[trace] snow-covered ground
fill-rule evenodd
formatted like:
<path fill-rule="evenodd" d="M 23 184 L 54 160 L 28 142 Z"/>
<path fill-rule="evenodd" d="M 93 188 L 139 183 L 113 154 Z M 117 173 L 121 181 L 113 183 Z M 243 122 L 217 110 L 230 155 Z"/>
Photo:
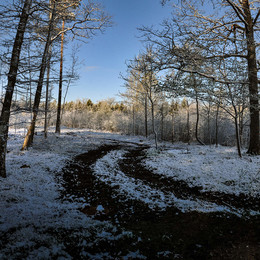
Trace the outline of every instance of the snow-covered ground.
<path fill-rule="evenodd" d="M 119 170 L 117 165 L 118 159 L 123 158 L 123 151 L 113 151 L 101 159 L 97 161 L 94 168 L 96 175 L 104 182 L 112 186 L 119 187 L 119 192 L 132 198 L 143 201 L 145 203 L 152 209 L 158 208 L 162 210 L 167 208 L 169 206 L 174 206 L 183 212 L 191 211 L 208 212 L 232 212 L 228 207 L 226 207 L 217 205 L 213 203 L 209 203 L 198 199 L 194 200 L 190 199 L 180 199 L 175 196 L 173 192 L 169 192 L 165 193 L 158 189 L 154 189 L 149 186 L 145 184 L 140 180 L 136 180 L 135 178 L 127 177 L 123 172 Z M 236 215 L 238 213 L 233 211 Z"/>
<path fill-rule="evenodd" d="M 64 250 L 64 245 L 55 241 L 48 230 L 58 230 L 65 227 L 70 230 L 81 232 L 83 241 L 95 233 L 96 240 L 90 243 L 103 239 L 102 234 L 110 239 L 115 239 L 116 228 L 111 223 L 98 221 L 81 213 L 78 209 L 88 205 L 87 198 L 82 198 L 63 200 L 59 199 L 62 188 L 62 179 L 58 173 L 65 166 L 66 162 L 78 154 L 84 153 L 101 145 L 115 141 L 134 143 L 146 143 L 152 145 L 151 141 L 146 141 L 141 137 L 132 137 L 109 133 L 93 132 L 86 130 L 62 129 L 62 133 L 59 137 L 52 131 L 47 139 L 44 138 L 40 128 L 35 138 L 34 145 L 27 151 L 20 151 L 25 131 L 21 129 L 16 131 L 10 130 L 7 159 L 7 179 L 0 178 L 0 235 L 8 242 L 8 246 L 0 252 L 0 259 L 6 259 L 19 258 L 19 249 L 27 247 L 30 252 L 27 259 L 35 259 L 40 255 L 43 259 L 58 257 L 70 258 Z M 144 163 L 146 167 L 153 169 L 154 173 L 162 175 L 178 180 L 183 180 L 191 186 L 202 186 L 205 191 L 217 191 L 235 195 L 246 194 L 256 198 L 260 198 L 260 156 L 251 157 L 246 155 L 242 158 L 238 157 L 235 148 L 223 147 L 215 147 L 180 144 L 175 145 L 165 144 L 165 148 L 158 152 L 152 148 L 148 150 L 148 158 Z M 131 198 L 144 201 L 150 208 L 157 207 L 165 208 L 172 203 L 184 211 L 195 210 L 208 212 L 217 211 L 231 211 L 227 208 L 197 200 L 191 201 L 177 199 L 171 194 L 164 194 L 157 190 L 147 187 L 140 181 L 128 178 L 117 168 L 117 161 L 124 155 L 124 151 L 114 151 L 97 161 L 93 166 L 100 180 L 118 186 L 122 192 Z M 92 259 L 102 259 L 102 256 L 91 256 L 86 252 L 82 251 L 83 256 L 88 256 Z M 130 236 L 130 232 L 125 232 L 120 236 Z M 35 245 L 40 243 L 44 245 L 35 249 Z"/>
<path fill-rule="evenodd" d="M 259 198 L 260 192 L 260 157 L 246 157 L 242 159 L 237 157 L 235 149 L 231 148 L 219 147 L 218 149 L 196 145 L 188 146 L 184 144 L 172 145 L 170 150 L 157 151 L 153 148 L 149 149 L 147 153 L 148 156 L 144 164 L 147 168 L 151 169 L 153 173 L 157 173 L 165 177 L 169 177 L 175 180 L 183 180 L 191 187 L 203 187 L 203 191 L 211 191 L 237 195 L 244 194 L 252 197 Z M 142 181 L 125 175 L 119 168 L 118 164 L 119 160 L 124 158 L 125 150 L 113 151 L 97 161 L 94 168 L 96 174 L 100 180 L 112 186 L 119 187 L 119 192 L 132 198 L 143 201 L 151 208 L 165 209 L 170 206 L 174 206 L 183 212 L 193 211 L 204 212 L 226 212 L 241 216 L 245 214 L 256 215 L 260 214 L 260 212 L 252 210 L 248 211 L 241 209 L 235 209 L 230 206 L 216 204 L 193 198 L 181 199 L 176 197 L 173 192 L 164 192 L 158 189 L 151 188 Z"/>
<path fill-rule="evenodd" d="M 186 146 L 182 144 L 174 145 L 166 150 L 159 152 L 152 148 L 148 152 L 148 158 L 145 163 L 145 165 L 156 173 L 178 180 L 184 180 L 191 187 L 195 186 L 202 187 L 204 191 L 210 191 L 223 192 L 227 194 L 233 194 L 238 195 L 243 194 L 258 198 L 260 198 L 260 156 L 248 156 L 245 152 L 243 157 L 239 158 L 237 154 L 236 148 L 219 146 L 218 148 L 214 147 L 194 145 Z"/>
<path fill-rule="evenodd" d="M 63 188 L 61 178 L 58 173 L 65 165 L 67 161 L 77 154 L 93 149 L 115 137 L 119 139 L 123 137 L 106 133 L 94 133 L 84 130 L 63 129 L 62 134 L 59 136 L 52 131 L 49 135 L 48 139 L 44 139 L 43 135 L 40 128 L 35 138 L 33 147 L 26 151 L 20 151 L 23 141 L 25 131 L 22 129 L 15 132 L 11 129 L 8 142 L 7 167 L 7 179 L 0 178 L 0 235 L 3 240 L 3 234 L 7 234 L 9 243 L 5 249 L 0 251 L 0 259 L 20 259 L 19 250 L 25 248 L 29 249 L 34 247 L 39 244 L 45 245 L 35 250 L 31 251 L 27 259 L 45 259 L 62 256 L 68 259 L 69 257 L 64 250 L 64 245 L 55 243 L 52 235 L 48 234 L 48 230 L 58 230 L 61 228 L 65 228 L 69 230 L 81 230 L 82 238 L 87 239 L 90 235 L 90 229 L 92 238 L 95 233 L 97 241 L 104 239 L 102 234 L 110 239 L 115 239 L 114 234 L 118 231 L 110 223 L 97 221 L 80 212 L 79 209 L 89 203 L 82 198 L 63 200 L 58 199 Z M 121 233 L 121 236 L 128 236 L 132 234 L 126 233 Z M 94 259 L 96 256 L 89 256 L 87 252 L 81 252 Z M 98 259 L 103 258 L 98 256 Z"/>

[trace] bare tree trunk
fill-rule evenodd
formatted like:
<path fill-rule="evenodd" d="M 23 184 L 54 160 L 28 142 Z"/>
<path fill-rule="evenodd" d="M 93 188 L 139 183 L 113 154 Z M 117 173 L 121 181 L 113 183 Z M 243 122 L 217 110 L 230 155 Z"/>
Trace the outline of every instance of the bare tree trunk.
<path fill-rule="evenodd" d="M 135 135 L 135 108 L 133 103 L 132 113 L 133 121 L 133 135 Z"/>
<path fill-rule="evenodd" d="M 187 135 L 188 143 L 190 146 L 190 114 L 189 105 L 187 101 Z"/>
<path fill-rule="evenodd" d="M 56 10 L 56 1 L 53 1 L 53 6 L 51 19 L 49 23 L 48 33 L 45 46 L 44 52 L 42 58 L 41 66 L 40 70 L 40 74 L 36 91 L 33 108 L 33 116 L 31 124 L 29 128 L 22 147 L 22 150 L 27 149 L 33 142 L 36 121 L 38 113 L 41 96 L 43 83 L 44 76 L 47 64 L 47 58 L 49 50 L 49 47 L 51 43 L 51 33 L 53 30 L 53 26 L 54 18 Z"/>
<path fill-rule="evenodd" d="M 30 69 L 29 72 L 29 87 L 27 88 L 26 101 L 26 105 L 27 109 L 29 106 L 30 114 L 31 116 L 32 114 L 32 94 L 31 96 L 32 90 L 32 73 Z M 30 47 L 30 43 L 29 41 L 28 48 L 28 67 L 31 67 L 31 62 Z"/>
<path fill-rule="evenodd" d="M 61 107 L 62 93 L 62 89 L 63 71 L 63 53 L 64 37 L 64 33 L 62 32 L 61 37 L 61 44 L 60 61 L 60 71 L 59 88 L 58 100 L 57 109 L 57 114 L 56 129 L 56 133 L 60 134 L 61 118 Z M 63 32 L 64 31 L 65 21 L 65 19 L 63 19 L 62 24 L 62 30 Z"/>
<path fill-rule="evenodd" d="M 236 137 L 237 149 L 239 157 L 242 157 L 241 150 L 240 138 L 239 133 L 238 117 L 238 112 L 236 107 L 233 101 L 233 97 L 232 99 L 232 104 L 234 111 L 235 115 L 234 117 L 235 125 Z"/>
<path fill-rule="evenodd" d="M 198 135 L 199 117 L 199 105 L 197 91 L 195 91 L 196 93 L 196 118 L 197 116 L 196 121 L 195 134 L 196 140 L 200 143 L 198 144 L 205 145 L 199 138 Z"/>
<path fill-rule="evenodd" d="M 158 148 L 157 133 L 155 127 L 155 123 L 154 108 L 154 102 L 153 104 L 152 100 L 150 100 L 151 104 L 152 121 L 153 132 L 154 134 L 156 149 L 158 149 Z"/>
<path fill-rule="evenodd" d="M 256 54 L 256 44 L 254 38 L 254 22 L 250 11 L 249 0 L 242 0 L 242 6 L 244 10 L 246 23 L 246 28 L 247 50 L 248 74 L 249 83 L 250 115 L 250 140 L 249 147 L 247 152 L 250 154 L 260 154 L 259 126 L 259 108 L 258 85 L 257 71 Z"/>
<path fill-rule="evenodd" d="M 239 135 L 238 116 L 238 112 L 236 106 L 234 102 L 234 96 L 233 98 L 232 94 L 229 84 L 227 84 L 228 89 L 230 94 L 232 105 L 234 112 L 233 118 L 234 118 L 235 127 L 236 135 L 236 139 L 237 149 L 239 157 L 242 157 L 241 150 L 240 140 Z"/>
<path fill-rule="evenodd" d="M 174 130 L 174 110 L 172 113 L 172 145 L 174 142 L 174 133 L 175 135 Z"/>
<path fill-rule="evenodd" d="M 51 52 L 51 44 L 48 51 L 47 69 L 46 87 L 45 107 L 44 125 L 44 137 L 47 138 L 48 126 L 48 117 L 49 99 L 49 88 L 50 70 Z M 52 0 L 49 0 L 50 9 L 52 6 Z M 51 21 L 52 15 L 50 12 L 49 17 L 49 21 Z"/>
<path fill-rule="evenodd" d="M 216 112 L 215 125 L 215 142 L 217 148 L 218 146 L 218 124 L 219 110 L 220 106 L 218 103 Z"/>
<path fill-rule="evenodd" d="M 148 111 L 147 98 L 147 94 L 145 94 L 145 136 L 147 139 L 148 135 Z"/>
<path fill-rule="evenodd" d="M 61 118 L 60 116 L 62 122 L 63 113 L 64 114 L 65 113 L 64 109 L 65 111 L 65 103 L 68 92 L 69 87 L 70 83 L 70 81 L 69 79 L 68 85 L 67 85 L 63 99 L 63 103 L 61 111 Z"/>
<path fill-rule="evenodd" d="M 240 105 L 239 107 L 238 120 L 239 130 L 239 134 L 240 144 L 242 148 L 243 146 L 243 138 L 244 122 L 244 107 L 242 104 L 242 108 Z"/>
<path fill-rule="evenodd" d="M 10 112 L 13 94 L 16 81 L 19 62 L 22 45 L 29 15 L 30 10 L 32 2 L 32 0 L 26 0 L 23 7 L 15 39 L 13 46 L 11 61 L 8 76 L 8 82 L 2 109 L 1 113 L 0 122 L 0 177 L 6 177 L 6 167 L 5 163 L 6 155 L 6 151 L 8 135 Z"/>
<path fill-rule="evenodd" d="M 237 148 L 239 157 L 242 157 L 241 150 L 240 140 L 239 135 L 239 130 L 238 121 L 237 114 L 236 114 L 234 119 L 235 121 L 236 137 Z"/>
<path fill-rule="evenodd" d="M 164 106 L 162 103 L 161 112 L 161 140 L 163 140 L 164 136 Z"/>
<path fill-rule="evenodd" d="M 3 103 L 4 99 L 4 87 L 3 82 L 2 80 L 1 89 L 1 99 L 0 97 L 1 103 Z"/>
<path fill-rule="evenodd" d="M 208 131 L 209 143 L 211 146 L 212 142 L 211 134 L 210 119 L 210 114 L 211 106 L 209 102 L 209 107 L 207 113 L 207 117 Z"/>
<path fill-rule="evenodd" d="M 14 106 L 16 110 L 18 108 L 17 104 L 18 106 L 17 102 L 18 90 L 16 86 L 15 89 L 15 98 L 13 104 L 14 102 Z M 15 133 L 16 135 L 17 125 L 17 116 L 15 116 L 15 120 L 14 125 Z"/>
<path fill-rule="evenodd" d="M 49 100 L 49 83 L 50 69 L 50 65 L 51 53 L 49 50 L 48 59 L 47 70 L 46 87 L 46 94 L 45 105 L 45 109 L 44 126 L 44 137 L 47 138 L 48 126 L 48 116 Z"/>

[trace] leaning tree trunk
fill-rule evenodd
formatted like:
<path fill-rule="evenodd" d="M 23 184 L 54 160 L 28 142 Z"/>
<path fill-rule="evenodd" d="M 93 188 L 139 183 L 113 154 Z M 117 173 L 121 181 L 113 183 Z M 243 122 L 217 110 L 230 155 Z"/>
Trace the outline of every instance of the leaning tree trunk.
<path fill-rule="evenodd" d="M 260 154 L 259 126 L 259 108 L 258 85 L 257 71 L 256 54 L 256 44 L 254 38 L 254 22 L 250 11 L 249 0 L 243 0 L 242 5 L 244 10 L 246 22 L 247 22 L 246 27 L 247 51 L 248 73 L 249 84 L 250 114 L 250 141 L 248 151 L 249 154 Z"/>
<path fill-rule="evenodd" d="M 8 82 L 4 100 L 0 120 L 0 177 L 6 177 L 6 167 L 5 163 L 8 134 L 10 114 L 10 111 L 14 89 L 16 81 L 17 73 L 19 62 L 21 50 L 27 23 L 32 2 L 32 0 L 26 0 L 23 7 L 17 31 L 16 36 L 13 47 L 11 60 L 10 67 L 8 75 Z"/>
<path fill-rule="evenodd" d="M 60 71 L 59 88 L 58 98 L 57 111 L 56 129 L 56 131 L 55 132 L 59 134 L 60 134 L 61 118 L 61 107 L 62 93 L 62 89 L 63 71 L 63 52 L 64 36 L 64 32 L 62 32 L 61 37 L 61 44 L 60 61 Z M 65 19 L 63 19 L 62 26 L 62 31 L 64 31 L 65 21 Z"/>
<path fill-rule="evenodd" d="M 51 43 L 51 33 L 53 30 L 53 25 L 55 13 L 56 5 L 56 1 L 54 1 L 54 6 L 53 6 L 51 19 L 49 23 L 48 33 L 45 46 L 44 52 L 42 58 L 41 66 L 40 70 L 40 74 L 36 91 L 33 108 L 33 116 L 31 124 L 29 128 L 22 147 L 22 150 L 27 149 L 33 142 L 36 121 L 38 113 L 41 96 L 43 83 L 45 71 L 46 70 L 48 54 L 50 45 Z"/>
<path fill-rule="evenodd" d="M 50 64 L 51 56 L 51 52 L 50 49 L 48 55 L 47 70 L 46 87 L 46 91 L 45 108 L 44 125 L 44 137 L 47 138 L 48 126 L 48 117 L 49 101 L 49 89 L 50 73 Z"/>

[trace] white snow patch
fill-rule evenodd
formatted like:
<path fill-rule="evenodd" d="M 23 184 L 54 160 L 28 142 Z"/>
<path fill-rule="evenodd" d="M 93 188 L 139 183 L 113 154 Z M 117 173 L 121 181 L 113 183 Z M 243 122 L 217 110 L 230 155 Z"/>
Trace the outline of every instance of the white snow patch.
<path fill-rule="evenodd" d="M 148 150 L 148 157 L 145 163 L 146 167 L 153 170 L 155 173 L 172 178 L 176 180 L 183 180 L 191 187 L 197 186 L 202 187 L 204 191 L 215 191 L 237 195 L 243 194 L 258 198 L 260 197 L 260 156 L 249 156 L 245 154 L 243 158 L 239 158 L 235 148 L 225 147 L 218 147 L 218 148 L 206 146 L 191 145 L 187 147 L 174 146 L 169 150 L 160 151 L 159 153 L 152 149 Z"/>
<path fill-rule="evenodd" d="M 139 250 L 135 251 L 137 252 L 130 252 L 125 256 L 124 256 L 121 258 L 125 260 L 130 259 L 147 259 L 147 257 L 140 254 Z"/>
<path fill-rule="evenodd" d="M 96 209 L 98 212 L 103 212 L 105 210 L 103 206 L 102 205 L 98 205 Z"/>

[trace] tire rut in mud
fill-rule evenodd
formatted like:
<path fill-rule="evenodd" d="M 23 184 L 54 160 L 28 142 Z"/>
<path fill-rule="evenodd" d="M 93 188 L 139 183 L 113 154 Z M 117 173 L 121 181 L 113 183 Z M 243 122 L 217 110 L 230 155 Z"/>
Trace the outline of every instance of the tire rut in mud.
<path fill-rule="evenodd" d="M 110 220 L 118 229 L 130 231 L 134 236 L 125 240 L 114 241 L 114 244 L 104 242 L 102 246 L 103 252 L 107 252 L 116 259 L 123 252 L 140 250 L 138 251 L 149 259 L 242 259 L 256 259 L 260 256 L 259 245 L 259 219 L 255 217 L 248 219 L 239 218 L 233 215 L 218 213 L 203 214 L 196 212 L 183 213 L 174 207 L 169 208 L 164 211 L 152 210 L 143 202 L 131 199 L 119 193 L 116 187 L 112 187 L 100 181 L 95 175 L 91 166 L 98 160 L 111 151 L 121 149 L 129 150 L 126 155 L 119 163 L 120 168 L 125 174 L 143 181 L 150 186 L 167 191 L 174 191 L 176 196 L 183 198 L 190 196 L 200 196 L 204 199 L 208 195 L 202 193 L 200 188 L 190 188 L 183 182 L 176 182 L 168 178 L 163 178 L 152 173 L 141 165 L 142 160 L 145 156 L 145 146 L 130 147 L 122 144 L 102 145 L 97 149 L 78 156 L 65 168 L 63 177 L 65 190 L 64 196 L 71 195 L 81 198 L 85 198 L 89 205 L 79 210 L 85 214 L 101 221 Z M 68 249 L 71 255 L 79 257 L 80 248 L 76 249 L 67 244 Z M 105 209 L 102 214 L 97 214 L 96 209 L 97 205 L 102 205 Z M 99 253 L 100 247 L 94 247 L 92 251 Z M 212 199 L 216 201 L 215 194 Z"/>
<path fill-rule="evenodd" d="M 116 144 L 114 145 L 104 145 L 95 150 L 76 156 L 73 161 L 68 164 L 63 170 L 63 177 L 65 190 L 62 195 L 65 200 L 72 195 L 73 196 L 72 200 L 75 198 L 84 198 L 89 205 L 79 209 L 81 211 L 88 216 L 101 221 L 109 221 L 115 225 L 122 232 L 127 229 L 129 222 L 132 226 L 143 221 L 149 221 L 153 220 L 153 215 L 148 206 L 141 202 L 130 199 L 123 195 L 119 195 L 116 188 L 114 188 L 100 181 L 95 175 L 91 166 L 100 158 L 104 156 L 109 152 L 120 148 L 122 147 Z M 135 248 L 139 238 L 135 236 L 134 237 L 121 240 L 107 243 L 103 241 L 102 246 L 91 248 L 91 252 L 94 253 L 107 252 L 114 257 L 121 255 L 130 251 L 136 252 Z M 70 239 L 67 244 L 65 240 L 64 242 L 70 255 L 80 260 L 80 249 Z M 101 204 L 105 211 L 100 214 L 97 211 L 97 206 Z M 64 238 L 68 237 L 65 230 L 63 233 Z M 135 215 L 136 211 L 139 214 Z M 74 246 L 71 246 L 71 241 Z"/>
<path fill-rule="evenodd" d="M 149 169 L 145 168 L 142 162 L 146 158 L 145 147 L 136 147 L 128 149 L 128 152 L 124 155 L 124 159 L 120 160 L 119 163 L 120 169 L 128 176 L 143 181 L 147 185 L 165 192 L 172 192 L 177 198 L 184 199 L 198 199 L 214 203 L 232 208 L 237 208 L 242 209 L 246 212 L 247 210 L 251 210 L 260 211 L 260 206 L 259 199 L 241 194 L 239 196 L 217 192 L 213 192 L 203 191 L 201 187 L 191 187 L 184 181 L 175 180 L 171 178 L 155 174 Z"/>

